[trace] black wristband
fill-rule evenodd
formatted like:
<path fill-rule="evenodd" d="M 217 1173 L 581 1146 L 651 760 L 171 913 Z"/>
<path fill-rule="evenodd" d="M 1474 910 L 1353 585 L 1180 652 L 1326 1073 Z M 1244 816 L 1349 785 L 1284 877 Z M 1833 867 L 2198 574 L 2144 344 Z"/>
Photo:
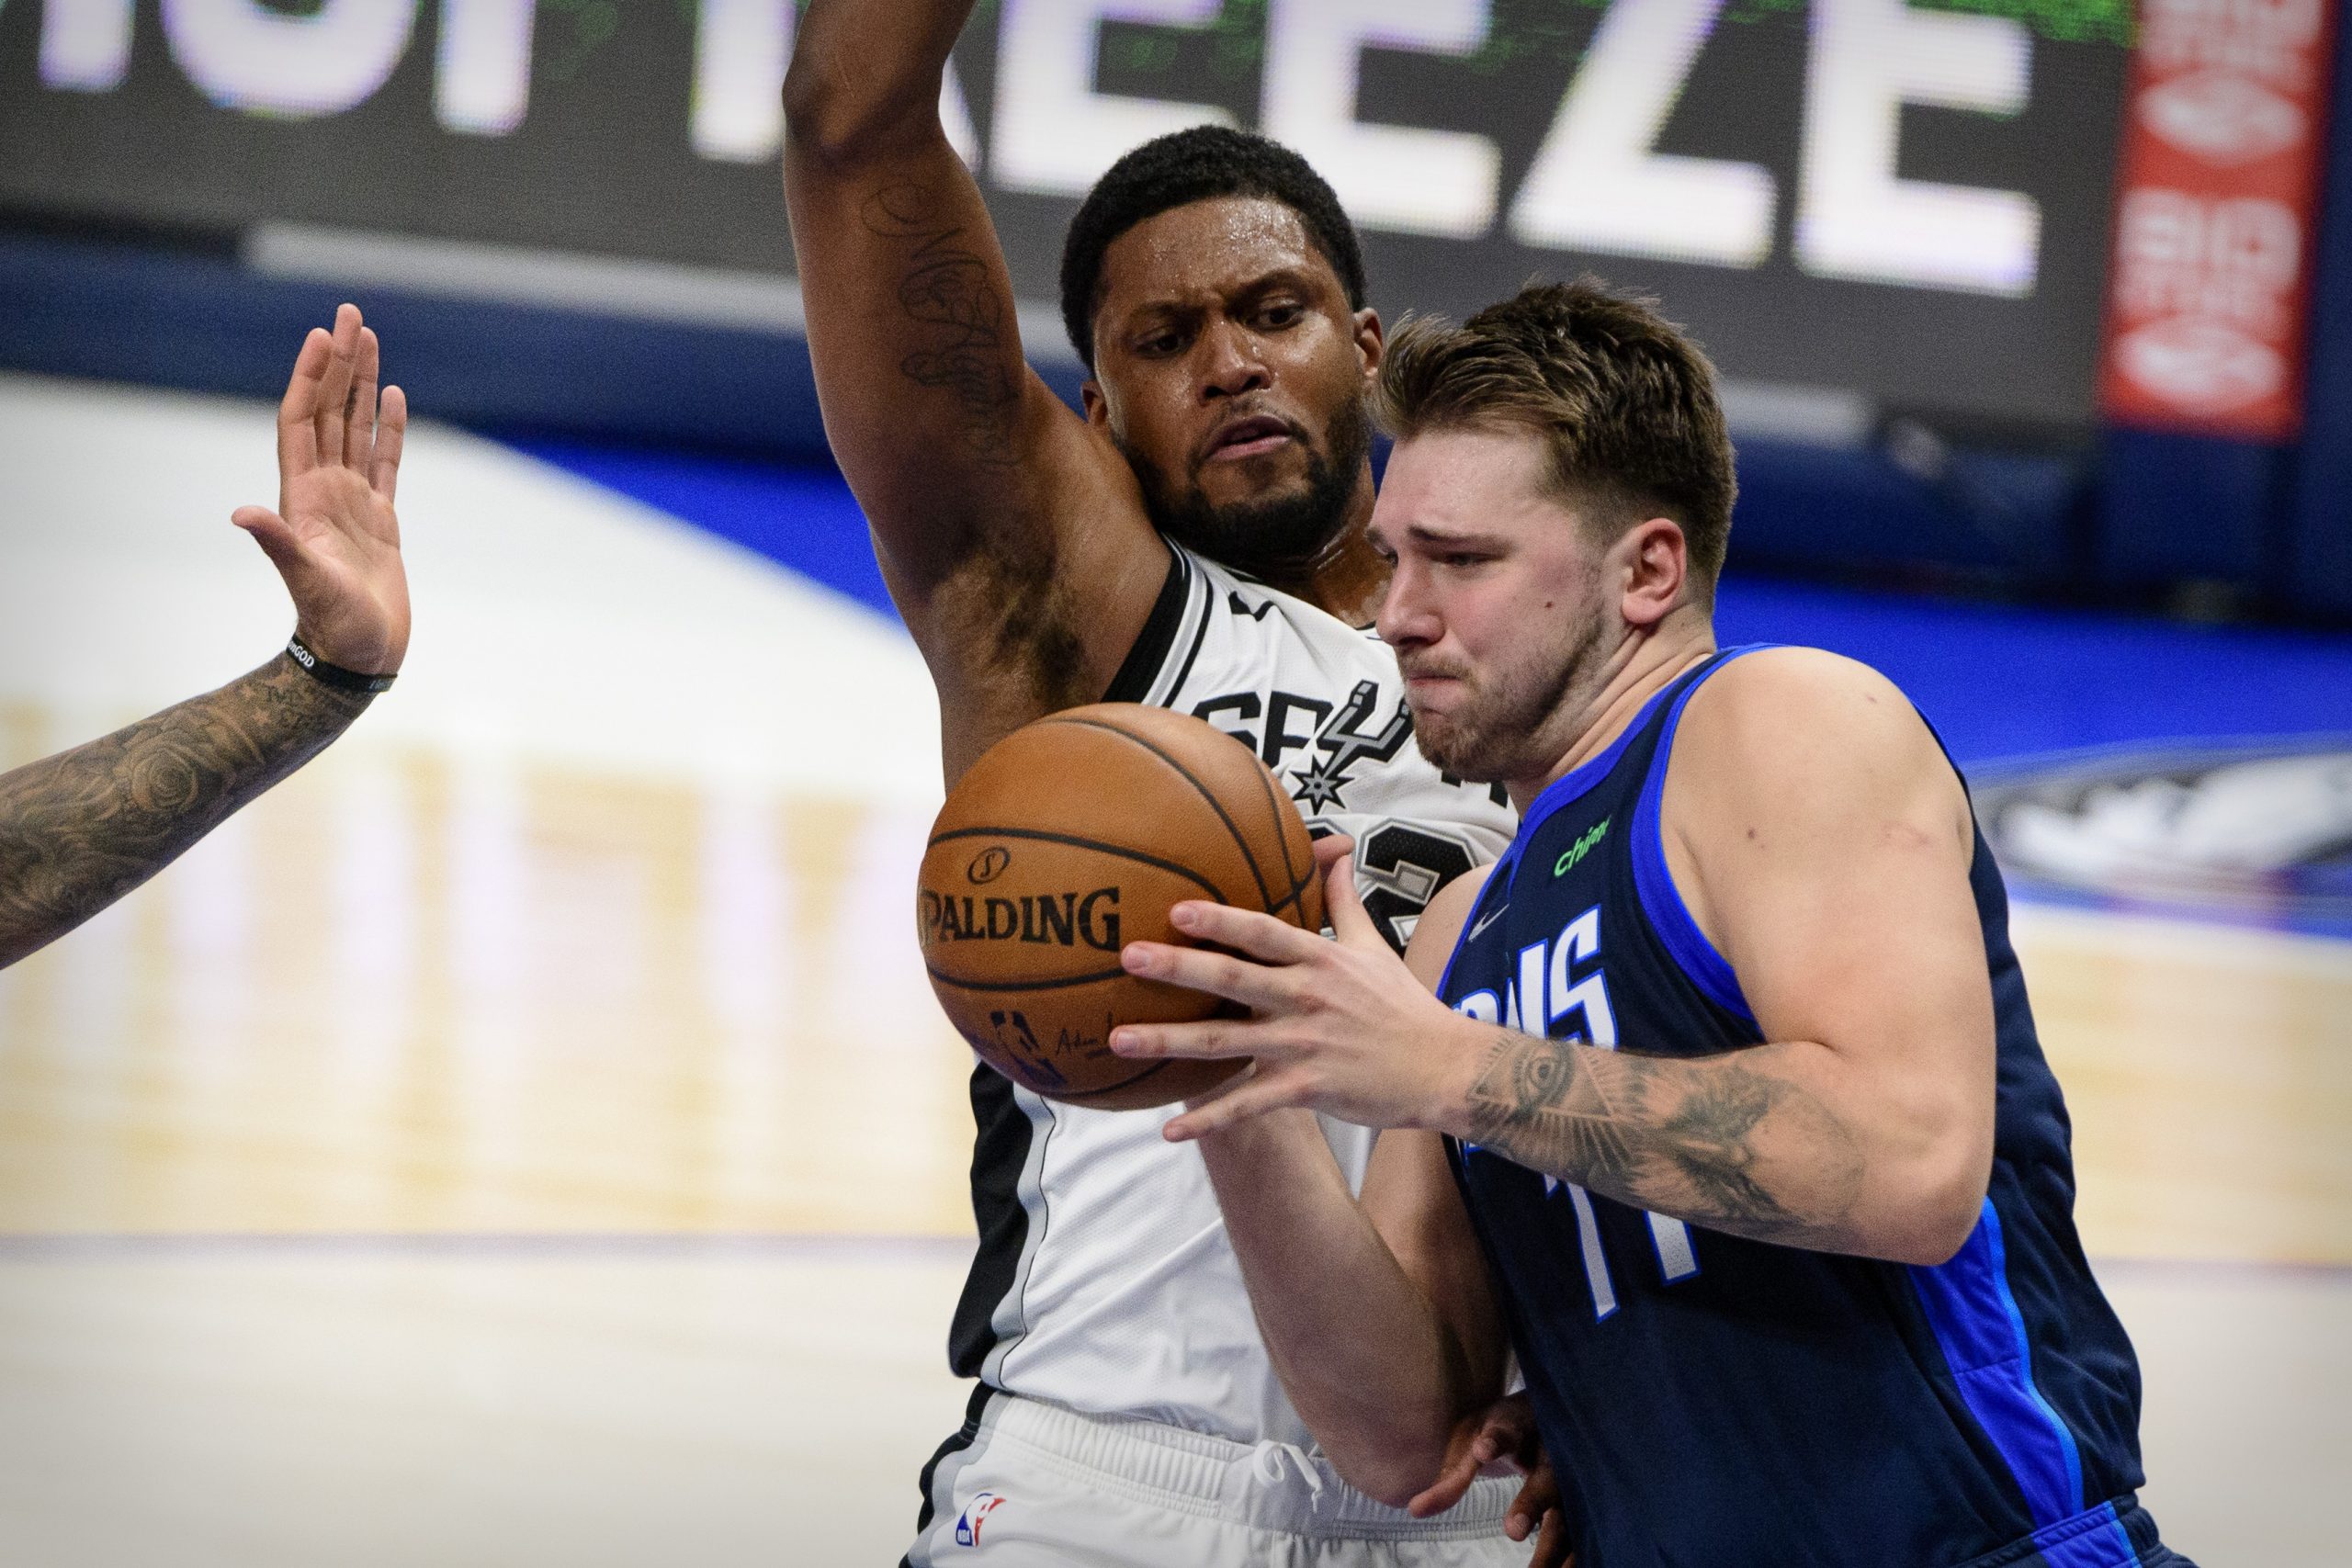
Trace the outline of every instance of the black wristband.
<path fill-rule="evenodd" d="M 323 660 L 305 646 L 298 636 L 289 638 L 287 652 L 298 665 L 321 682 L 339 690 L 365 694 L 379 694 L 390 688 L 397 677 L 393 674 L 369 675 L 352 671 Z"/>

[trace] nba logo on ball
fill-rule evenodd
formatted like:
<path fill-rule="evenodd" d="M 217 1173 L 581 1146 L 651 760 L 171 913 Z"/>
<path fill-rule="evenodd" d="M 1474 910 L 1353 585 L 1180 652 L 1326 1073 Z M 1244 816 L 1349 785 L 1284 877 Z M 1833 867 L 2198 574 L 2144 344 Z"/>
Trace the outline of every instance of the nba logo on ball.
<path fill-rule="evenodd" d="M 983 1492 L 977 1495 L 959 1517 L 956 1527 L 955 1537 L 957 1545 L 973 1547 L 978 1546 L 982 1525 L 987 1517 L 1006 1500 L 992 1492 Z"/>

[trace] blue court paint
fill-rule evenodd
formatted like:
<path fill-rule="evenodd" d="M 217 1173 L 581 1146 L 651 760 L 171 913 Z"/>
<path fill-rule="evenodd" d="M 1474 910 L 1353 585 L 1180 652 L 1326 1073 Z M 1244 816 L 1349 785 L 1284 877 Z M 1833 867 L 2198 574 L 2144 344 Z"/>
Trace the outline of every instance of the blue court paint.
<path fill-rule="evenodd" d="M 1904 689 L 1935 726 L 1961 764 L 2128 741 L 2352 732 L 2352 637 L 2230 626 L 2194 626 L 2141 617 L 1925 599 L 1747 579 L 1726 579 L 1720 591 L 1716 626 L 1721 643 L 1790 642 L 1826 648 L 1871 664 Z"/>
<path fill-rule="evenodd" d="M 501 434 L 502 443 L 766 556 L 807 577 L 896 618 L 875 557 L 863 514 L 843 479 L 832 468 L 677 451 L 594 444 L 566 437 Z"/>
<path fill-rule="evenodd" d="M 2151 618 L 1948 601 L 1733 576 L 1721 589 L 1716 624 L 1721 643 L 1782 642 L 1824 647 L 1876 666 L 1906 692 L 1939 729 L 1961 764 L 2124 742 L 2352 732 L 2352 636 L 2186 625 Z M 839 473 L 828 468 L 536 436 L 505 438 L 511 446 L 744 546 L 885 613 L 891 613 L 862 515 Z"/>

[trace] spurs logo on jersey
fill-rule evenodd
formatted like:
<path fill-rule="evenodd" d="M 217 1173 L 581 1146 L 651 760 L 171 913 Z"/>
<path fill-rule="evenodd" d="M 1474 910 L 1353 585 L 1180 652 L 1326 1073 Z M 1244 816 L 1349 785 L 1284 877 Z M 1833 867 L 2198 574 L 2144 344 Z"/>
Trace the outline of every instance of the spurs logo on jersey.
<path fill-rule="evenodd" d="M 1260 716 L 1261 702 L 1256 691 L 1228 692 L 1195 704 L 1191 711 L 1258 750 L 1269 767 L 1287 777 L 1295 799 L 1308 817 L 1323 809 L 1343 807 L 1352 768 L 1361 761 L 1385 762 L 1399 754 L 1413 734 L 1409 711 L 1401 695 L 1396 695 L 1387 719 L 1376 729 L 1367 728 L 1381 706 L 1381 683 L 1369 679 L 1358 682 L 1343 704 L 1291 691 L 1275 690 L 1264 708 L 1267 717 L 1262 739 L 1246 726 Z M 1310 714 L 1317 727 L 1309 731 L 1293 730 L 1291 720 Z M 1318 752 L 1297 765 L 1293 754 Z"/>
<path fill-rule="evenodd" d="M 1420 910 L 1442 885 L 1490 857 L 1453 822 L 1388 819 L 1364 824 L 1348 795 L 1360 769 L 1377 769 L 1404 754 L 1414 757 L 1410 712 L 1395 678 L 1392 660 L 1388 680 L 1359 679 L 1341 701 L 1278 687 L 1263 697 L 1254 689 L 1224 692 L 1193 704 L 1190 711 L 1248 745 L 1283 779 L 1316 837 L 1340 830 L 1358 834 L 1359 889 L 1383 933 L 1400 950 L 1409 939 Z M 1262 624 L 1274 601 L 1227 594 L 1228 612 Z M 1507 808 L 1500 786 L 1481 786 L 1498 808 Z M 1437 782 L 1459 790 L 1466 786 L 1442 774 Z"/>
<path fill-rule="evenodd" d="M 1204 1167 L 1194 1152 L 1165 1145 L 1159 1130 L 1174 1112 L 1092 1111 L 1046 1102 L 981 1067 L 972 1081 L 979 1143 L 973 1168 L 980 1245 L 951 1336 L 956 1370 L 1014 1393 L 1091 1413 L 1139 1416 L 1244 1441 L 1310 1441 L 1269 1365 Z M 1384 933 L 1401 948 L 1427 902 L 1445 882 L 1501 852 L 1516 824 L 1500 793 L 1444 778 L 1417 750 L 1393 653 L 1368 633 L 1181 549 L 1149 620 L 1107 696 L 1192 712 L 1250 746 L 1286 785 L 1314 831 L 1355 837 L 1359 888 Z M 1351 1183 L 1360 1183 L 1371 1137 L 1361 1129 L 1327 1122 L 1326 1131 Z M 986 920 L 985 889 L 977 888 L 971 920 Z"/>

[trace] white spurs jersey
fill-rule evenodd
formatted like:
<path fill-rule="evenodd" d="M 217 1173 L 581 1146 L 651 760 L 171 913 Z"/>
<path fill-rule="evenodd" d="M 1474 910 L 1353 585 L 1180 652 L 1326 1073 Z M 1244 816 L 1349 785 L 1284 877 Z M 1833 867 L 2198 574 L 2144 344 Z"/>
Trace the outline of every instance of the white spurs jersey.
<path fill-rule="evenodd" d="M 971 1086 L 978 1133 L 972 1173 L 980 1246 L 951 1331 L 951 1359 L 957 1374 L 1082 1412 L 1142 1417 L 1243 1442 L 1310 1442 L 1271 1368 L 1199 1150 L 1164 1142 L 1159 1130 L 1180 1109 L 1106 1112 L 1048 1102 L 980 1066 Z M 1500 790 L 1443 778 L 1416 747 L 1394 654 L 1371 633 L 1173 546 L 1174 560 L 1158 604 L 1105 700 L 1140 702 L 1196 715 L 1251 746 L 1287 787 L 1310 827 L 1355 836 L 1359 887 L 1375 920 L 1400 948 L 1425 904 L 1446 881 L 1498 856 L 1516 824 Z M 1365 1130 L 1326 1120 L 1325 1129 L 1351 1186 L 1360 1188 L 1373 1136 Z"/>

